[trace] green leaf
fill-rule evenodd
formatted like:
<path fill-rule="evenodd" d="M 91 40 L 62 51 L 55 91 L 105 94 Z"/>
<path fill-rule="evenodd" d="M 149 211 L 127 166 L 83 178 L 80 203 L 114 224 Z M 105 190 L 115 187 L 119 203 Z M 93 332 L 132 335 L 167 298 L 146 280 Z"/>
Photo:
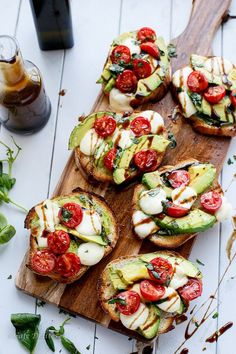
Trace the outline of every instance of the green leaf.
<path fill-rule="evenodd" d="M 0 214 L 0 230 L 3 229 L 6 225 L 7 227 L 7 220 L 5 216 L 1 213 Z"/>
<path fill-rule="evenodd" d="M 200 94 L 196 93 L 190 93 L 189 95 L 191 99 L 192 100 L 194 105 L 197 106 L 201 106 L 202 102 L 202 96 Z"/>
<path fill-rule="evenodd" d="M 42 316 L 33 314 L 27 313 L 19 313 L 15 314 L 11 314 L 11 321 L 16 330 L 16 335 L 21 344 L 31 353 L 33 353 L 37 343 L 39 335 L 39 329 L 38 329 L 41 318 L 41 317 Z"/>
<path fill-rule="evenodd" d="M 176 147 L 177 145 L 177 144 L 174 134 L 171 132 L 169 132 L 168 135 L 168 140 L 170 140 L 170 145 L 168 146 L 172 149 Z"/>
<path fill-rule="evenodd" d="M 50 331 L 55 330 L 55 327 L 53 326 L 51 326 L 47 328 L 45 332 L 44 338 L 46 342 L 47 345 L 51 351 L 55 352 L 55 347 L 54 342 L 52 338 L 52 335 Z"/>
<path fill-rule="evenodd" d="M 67 338 L 63 336 L 61 336 L 61 343 L 66 350 L 71 354 L 81 354 L 77 349 L 73 343 L 74 342 L 72 342 Z"/>
<path fill-rule="evenodd" d="M 121 74 L 124 70 L 124 67 L 120 66 L 122 65 L 115 64 L 111 64 L 113 65 L 110 65 L 109 69 L 113 74 L 117 75 Z"/>
<path fill-rule="evenodd" d="M 175 45 L 171 44 L 170 43 L 167 47 L 168 51 L 168 54 L 169 58 L 177 57 L 176 49 Z"/>
<path fill-rule="evenodd" d="M 126 305 L 126 301 L 124 299 L 120 298 L 114 298 L 110 300 L 109 299 L 108 304 L 112 304 L 119 303 L 122 305 Z"/>
<path fill-rule="evenodd" d="M 229 165 L 234 164 L 234 163 L 230 157 L 227 161 L 228 166 Z"/>
<path fill-rule="evenodd" d="M 0 232 L 0 244 L 4 244 L 10 241 L 10 239 L 14 236 L 16 232 L 15 228 L 11 225 L 7 225 L 7 226 L 3 228 Z"/>
<path fill-rule="evenodd" d="M 196 259 L 196 262 L 201 265 L 204 266 L 206 265 L 198 259 Z"/>
<path fill-rule="evenodd" d="M 219 314 L 218 312 L 217 312 L 213 314 L 212 318 L 214 319 L 218 318 Z"/>
<path fill-rule="evenodd" d="M 68 210 L 67 209 L 62 207 L 61 210 L 62 220 L 66 222 L 67 222 L 71 219 L 72 215 L 72 213 Z"/>

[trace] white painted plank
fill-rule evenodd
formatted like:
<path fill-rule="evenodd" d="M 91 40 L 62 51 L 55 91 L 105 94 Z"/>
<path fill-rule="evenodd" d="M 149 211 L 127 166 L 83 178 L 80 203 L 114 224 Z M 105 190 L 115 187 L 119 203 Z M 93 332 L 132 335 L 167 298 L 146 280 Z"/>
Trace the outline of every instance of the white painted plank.
<path fill-rule="evenodd" d="M 18 12 L 19 10 L 20 0 L 8 1 L 10 0 L 1 0 L 0 3 L 0 10 L 1 8 L 0 15 L 0 33 L 1 35 L 6 34 L 14 35 L 15 28 L 17 20 Z"/>

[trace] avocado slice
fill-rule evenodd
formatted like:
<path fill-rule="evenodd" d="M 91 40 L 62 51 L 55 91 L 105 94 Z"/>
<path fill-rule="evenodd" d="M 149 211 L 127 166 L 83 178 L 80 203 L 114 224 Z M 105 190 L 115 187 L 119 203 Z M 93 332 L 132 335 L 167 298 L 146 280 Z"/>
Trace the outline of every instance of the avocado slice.
<path fill-rule="evenodd" d="M 67 252 L 71 252 L 77 254 L 78 249 L 78 245 L 79 246 L 77 242 L 73 240 L 70 241 L 70 246 Z"/>
<path fill-rule="evenodd" d="M 187 215 L 183 217 L 175 219 L 175 218 L 169 216 L 165 216 L 162 220 L 156 217 L 155 220 L 156 224 L 163 229 L 172 230 L 173 234 L 192 233 L 203 231 L 207 230 L 208 229 L 213 226 L 216 221 L 215 215 L 211 215 L 199 209 L 194 209 Z"/>
<path fill-rule="evenodd" d="M 144 262 L 140 259 L 136 259 L 129 262 L 128 262 L 120 267 L 118 265 L 115 267 L 116 271 L 121 278 L 124 283 L 131 284 L 141 279 L 150 279 L 150 277 L 148 271 Z"/>
<path fill-rule="evenodd" d="M 117 271 L 114 267 L 110 267 L 109 270 L 109 276 L 111 281 L 114 288 L 115 289 L 120 290 L 124 290 L 126 289 L 128 285 L 120 276 L 117 272 Z"/>
<path fill-rule="evenodd" d="M 75 230 L 67 228 L 61 225 L 58 225 L 54 228 L 57 230 L 62 230 L 67 232 L 73 235 L 86 242 L 93 242 L 103 246 L 107 246 L 107 242 L 103 240 L 104 239 L 100 236 L 89 236 L 83 235 L 79 233 Z"/>
<path fill-rule="evenodd" d="M 204 192 L 207 188 L 211 186 L 216 176 L 216 169 L 213 164 L 207 163 L 205 164 L 201 164 L 193 165 L 188 168 L 188 171 L 190 175 L 190 181 L 189 186 L 195 190 L 197 194 L 200 194 Z"/>
<path fill-rule="evenodd" d="M 107 93 L 109 93 L 115 85 L 116 81 L 114 77 L 111 77 L 107 83 L 104 88 L 104 92 Z"/>
<path fill-rule="evenodd" d="M 149 304 L 149 313 L 148 317 L 146 321 L 143 325 L 138 328 L 138 332 L 147 339 L 151 339 L 156 336 L 159 328 L 161 317 L 161 312 L 155 305 L 151 304 L 150 306 Z"/>
<path fill-rule="evenodd" d="M 152 189 L 153 189 L 161 185 L 162 183 L 159 172 L 157 171 L 153 171 L 155 172 L 146 173 L 143 175 L 142 180 L 142 184 L 144 184 L 147 188 Z"/>

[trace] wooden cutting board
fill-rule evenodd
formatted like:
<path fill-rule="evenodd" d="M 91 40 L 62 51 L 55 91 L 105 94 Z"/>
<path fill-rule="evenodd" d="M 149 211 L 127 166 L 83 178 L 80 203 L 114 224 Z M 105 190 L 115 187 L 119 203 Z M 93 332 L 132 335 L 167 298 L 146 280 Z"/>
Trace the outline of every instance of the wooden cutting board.
<path fill-rule="evenodd" d="M 155 251 L 156 247 L 148 241 L 141 241 L 132 235 L 131 220 L 131 203 L 135 182 L 122 188 L 99 183 L 95 184 L 85 179 L 75 166 L 73 155 L 71 155 L 53 195 L 67 194 L 77 187 L 102 195 L 115 212 L 120 229 L 120 237 L 116 247 L 112 254 L 90 270 L 76 283 L 69 285 L 62 285 L 44 277 L 36 276 L 25 267 L 27 254 L 22 263 L 16 279 L 17 288 L 32 296 L 36 297 L 44 301 L 54 304 L 67 311 L 79 315 L 124 334 L 142 340 L 135 332 L 126 330 L 122 325 L 113 322 L 100 308 L 96 294 L 96 286 L 98 278 L 107 263 L 120 256 Z M 193 157 L 201 161 L 210 161 L 216 166 L 219 174 L 222 167 L 230 142 L 228 138 L 209 137 L 201 135 L 193 131 L 190 125 L 182 118 L 173 123 L 169 117 L 176 104 L 169 92 L 159 103 L 142 105 L 139 110 L 152 109 L 159 112 L 165 119 L 165 124 L 175 135 L 177 142 L 176 150 L 169 149 L 162 164 L 175 164 L 181 160 Z M 212 55 L 211 44 L 215 33 L 226 14 L 231 0 L 194 0 L 190 20 L 186 29 L 181 35 L 171 42 L 176 45 L 178 57 L 172 60 L 172 66 L 173 72 L 188 63 L 190 54 Z M 107 98 L 101 92 L 94 105 L 92 111 L 108 110 L 108 102 Z M 178 249 L 181 254 L 188 257 L 194 240 L 191 240 Z"/>

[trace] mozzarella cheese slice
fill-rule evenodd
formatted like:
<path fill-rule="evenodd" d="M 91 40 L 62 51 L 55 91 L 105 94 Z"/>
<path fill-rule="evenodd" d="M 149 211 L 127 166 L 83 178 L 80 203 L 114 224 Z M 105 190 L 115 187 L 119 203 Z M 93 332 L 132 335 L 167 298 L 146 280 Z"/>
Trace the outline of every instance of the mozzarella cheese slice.
<path fill-rule="evenodd" d="M 135 233 L 141 238 L 144 238 L 149 235 L 153 233 L 158 230 L 158 227 L 152 219 L 146 214 L 139 210 L 138 210 L 134 212 L 132 217 L 134 228 Z"/>
<path fill-rule="evenodd" d="M 123 325 L 127 328 L 133 330 L 135 330 L 141 326 L 145 323 L 148 317 L 149 313 L 149 309 L 144 304 L 140 303 L 140 305 L 138 309 L 134 314 L 130 315 L 126 315 L 120 314 L 120 319 Z"/>
<path fill-rule="evenodd" d="M 220 75 L 229 74 L 233 67 L 232 63 L 228 60 L 221 57 L 214 57 L 207 59 L 205 63 L 205 68 L 211 73 L 216 75 Z"/>
<path fill-rule="evenodd" d="M 131 130 L 119 130 L 117 129 L 114 134 L 112 140 L 114 142 L 116 142 L 116 146 L 117 145 L 123 149 L 130 147 L 133 143 L 132 138 L 131 140 L 132 136 L 134 139 L 134 135 Z"/>
<path fill-rule="evenodd" d="M 89 209 L 85 209 L 87 210 L 83 210 L 83 217 L 81 223 L 76 227 L 76 231 L 81 234 L 87 236 L 93 236 L 100 235 L 101 233 L 102 227 L 101 220 L 99 215 L 96 211 Z"/>
<path fill-rule="evenodd" d="M 187 80 L 189 75 L 193 70 L 190 66 L 187 66 L 183 68 L 178 70 L 173 74 L 172 81 L 175 87 L 179 88 L 180 87 L 184 89 L 188 88 L 187 84 Z"/>
<path fill-rule="evenodd" d="M 109 102 L 111 109 L 113 109 L 117 112 L 127 112 L 125 111 L 132 112 L 133 110 L 134 109 L 130 106 L 130 102 L 132 98 L 132 95 L 130 94 L 125 94 L 119 91 L 118 89 L 114 88 L 110 91 L 109 98 Z"/>
<path fill-rule="evenodd" d="M 43 237 L 40 235 L 37 239 L 38 247 L 40 248 L 44 248 L 48 247 L 47 237 Z"/>
<path fill-rule="evenodd" d="M 142 59 L 146 60 L 150 65 L 152 70 L 151 73 L 153 73 L 156 69 L 158 66 L 158 62 L 155 58 L 150 55 L 147 54 L 143 56 Z"/>
<path fill-rule="evenodd" d="M 162 116 L 158 113 L 151 110 L 148 110 L 144 111 L 140 114 L 135 115 L 138 116 L 136 117 L 141 116 L 149 120 L 149 121 L 151 125 L 151 133 L 154 134 L 158 134 L 163 131 L 164 125 L 164 121 Z"/>
<path fill-rule="evenodd" d="M 163 211 L 163 207 L 162 202 L 166 200 L 166 192 L 161 188 L 156 188 L 146 191 L 142 192 L 139 200 L 139 204 L 144 213 L 151 215 L 159 214 Z"/>
<path fill-rule="evenodd" d="M 181 287 L 187 283 L 188 282 L 188 278 L 187 277 L 183 271 L 180 267 L 176 266 L 175 269 L 175 271 L 170 283 L 169 286 L 170 287 L 174 289 L 177 289 Z"/>
<path fill-rule="evenodd" d="M 140 289 L 140 283 L 136 283 L 129 289 L 138 293 L 140 297 L 142 302 L 145 303 L 145 302 L 149 302 L 149 300 L 145 299 L 142 295 Z"/>
<path fill-rule="evenodd" d="M 218 222 L 221 222 L 228 219 L 232 217 L 233 211 L 232 205 L 229 203 L 226 197 L 222 196 L 222 204 L 220 208 L 216 211 L 215 216 Z"/>
<path fill-rule="evenodd" d="M 123 42 L 122 40 L 122 45 L 124 45 L 128 47 L 130 49 L 131 55 L 134 54 L 140 54 L 141 50 L 139 44 L 138 46 L 137 41 L 133 38 L 126 38 Z"/>
<path fill-rule="evenodd" d="M 40 228 L 39 234 L 40 236 L 44 229 L 50 232 L 54 232 L 55 231 L 55 227 L 59 222 L 58 214 L 60 209 L 58 205 L 50 200 L 49 199 L 42 202 L 44 203 L 35 207 L 35 211 L 39 218 L 39 222 Z"/>
<path fill-rule="evenodd" d="M 100 137 L 98 135 L 93 128 L 87 131 L 87 132 L 82 139 L 80 143 L 80 151 L 84 154 L 88 156 L 92 156 L 103 141 L 104 140 Z"/>
<path fill-rule="evenodd" d="M 162 297 L 161 299 L 166 299 L 166 301 L 157 305 L 160 309 L 164 311 L 173 313 L 179 310 L 181 304 L 181 300 L 180 297 L 175 289 L 168 287 L 169 288 L 165 288 L 165 293 Z"/>
<path fill-rule="evenodd" d="M 184 91 L 178 94 L 178 98 L 180 102 L 182 109 L 183 115 L 187 118 L 188 118 L 193 115 L 197 112 L 197 110 L 194 105 L 191 99 L 187 93 L 188 92 Z"/>
<path fill-rule="evenodd" d="M 78 249 L 78 255 L 80 259 L 80 261 L 82 265 L 91 266 L 96 264 L 104 257 L 105 249 L 104 247 L 95 243 L 91 242 L 87 242 L 81 244 Z"/>
<path fill-rule="evenodd" d="M 182 186 L 184 187 L 180 187 L 176 188 L 173 190 L 171 195 L 173 203 L 180 206 L 185 208 L 190 209 L 197 197 L 197 195 L 196 191 L 192 188 L 187 186 Z"/>

